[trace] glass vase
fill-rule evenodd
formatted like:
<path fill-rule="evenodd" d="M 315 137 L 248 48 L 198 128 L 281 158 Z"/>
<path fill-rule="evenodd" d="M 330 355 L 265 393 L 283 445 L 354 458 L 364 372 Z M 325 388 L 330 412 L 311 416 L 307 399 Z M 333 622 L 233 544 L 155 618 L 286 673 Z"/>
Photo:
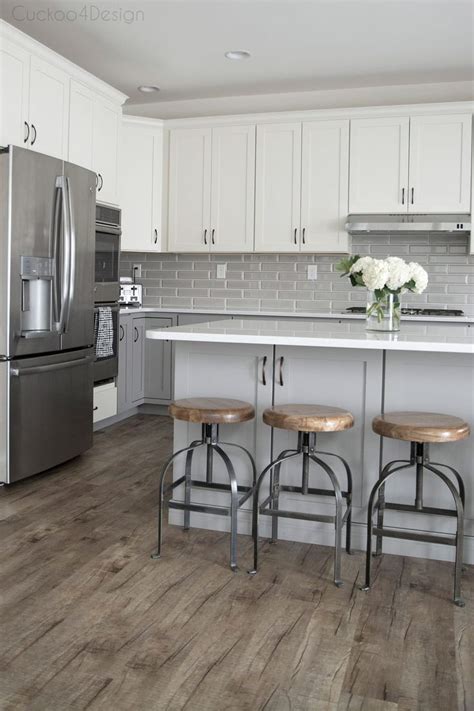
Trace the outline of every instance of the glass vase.
<path fill-rule="evenodd" d="M 387 332 L 396 332 L 400 330 L 400 321 L 401 311 L 399 294 L 387 293 L 378 294 L 369 290 L 366 312 L 366 329 L 370 331 Z"/>

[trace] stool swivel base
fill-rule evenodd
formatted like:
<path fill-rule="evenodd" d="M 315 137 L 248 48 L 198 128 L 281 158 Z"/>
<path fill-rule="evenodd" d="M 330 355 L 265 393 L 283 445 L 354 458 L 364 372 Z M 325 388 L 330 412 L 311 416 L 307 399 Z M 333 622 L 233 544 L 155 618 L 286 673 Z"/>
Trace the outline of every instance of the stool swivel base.
<path fill-rule="evenodd" d="M 297 448 L 282 451 L 279 456 L 264 469 L 260 475 L 255 488 L 253 512 L 254 554 L 254 567 L 249 573 L 256 574 L 258 567 L 258 513 L 272 517 L 272 543 L 278 539 L 278 518 L 288 518 L 318 522 L 333 523 L 335 527 L 334 582 L 340 588 L 343 584 L 341 577 L 341 565 L 342 529 L 346 524 L 346 552 L 351 553 L 351 519 L 352 477 L 350 467 L 342 457 L 334 453 L 316 450 L 316 433 L 299 431 Z M 279 497 L 281 492 L 298 493 L 304 495 L 331 496 L 335 498 L 336 511 L 334 516 L 283 510 L 279 508 Z M 280 471 L 282 463 L 302 455 L 302 486 L 280 485 Z M 310 462 L 319 466 L 329 477 L 333 489 L 310 488 L 309 483 L 309 472 Z M 347 479 L 347 491 L 342 491 L 335 472 L 319 455 L 335 457 L 341 462 L 345 470 Z M 270 494 L 259 506 L 259 491 L 264 479 L 270 472 Z M 343 502 L 345 498 L 345 511 L 343 511 Z"/>
<path fill-rule="evenodd" d="M 376 535 L 376 550 L 374 555 L 382 555 L 382 538 L 387 537 L 403 539 L 454 546 L 456 550 L 454 572 L 454 603 L 461 608 L 465 604 L 461 596 L 461 577 L 462 567 L 465 493 L 463 481 L 459 473 L 452 467 L 445 464 L 431 462 L 429 458 L 429 444 L 420 442 L 411 442 L 410 459 L 390 461 L 382 470 L 378 481 L 371 491 L 368 509 L 366 571 L 366 582 L 362 590 L 369 591 L 371 583 L 372 535 Z M 439 535 L 422 532 L 410 532 L 384 527 L 384 513 L 387 510 L 455 517 L 457 521 L 456 535 Z M 386 502 L 385 497 L 385 484 L 395 473 L 413 467 L 416 471 L 416 491 L 414 505 Z M 451 509 L 428 507 L 423 504 L 423 477 L 425 469 L 429 471 L 444 483 L 453 497 L 455 508 Z M 457 482 L 457 488 L 444 472 L 440 471 L 440 467 L 449 471 Z M 377 525 L 373 525 L 373 513 L 377 511 Z"/>
<path fill-rule="evenodd" d="M 161 558 L 162 540 L 162 524 L 165 493 L 170 491 L 183 484 L 185 489 L 184 502 L 169 501 L 169 508 L 176 509 L 184 511 L 184 530 L 190 530 L 190 512 L 218 514 L 231 517 L 230 562 L 231 570 L 237 571 L 237 513 L 239 508 L 253 495 L 256 479 L 256 470 L 253 458 L 245 448 L 238 444 L 226 442 L 219 442 L 219 425 L 202 423 L 202 438 L 193 442 L 188 446 L 174 453 L 167 461 L 162 471 L 159 482 L 158 539 L 156 552 L 150 556 L 154 559 Z M 221 446 L 238 448 L 244 452 L 250 461 L 252 473 L 252 486 L 244 486 L 238 485 L 234 468 L 230 458 Z M 191 491 L 193 487 L 222 492 L 229 492 L 231 499 L 229 507 L 191 503 Z M 191 479 L 192 463 L 194 452 L 201 447 L 206 447 L 206 480 Z M 166 489 L 164 485 L 166 474 L 174 460 L 182 453 L 186 453 L 185 470 L 184 474 L 169 485 Z M 215 454 L 219 455 L 225 466 L 229 480 L 229 484 L 218 483 L 213 480 L 213 466 Z"/>

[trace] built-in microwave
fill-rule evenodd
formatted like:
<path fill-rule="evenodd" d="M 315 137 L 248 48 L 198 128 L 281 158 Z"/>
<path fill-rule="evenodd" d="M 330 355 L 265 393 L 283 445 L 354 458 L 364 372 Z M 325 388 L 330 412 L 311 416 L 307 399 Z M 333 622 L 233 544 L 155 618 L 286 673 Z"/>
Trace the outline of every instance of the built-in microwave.
<path fill-rule="evenodd" d="M 121 218 L 120 209 L 104 205 L 96 204 L 95 267 L 95 276 L 94 299 L 96 304 L 114 303 L 118 302 L 120 293 L 119 266 L 120 254 Z"/>

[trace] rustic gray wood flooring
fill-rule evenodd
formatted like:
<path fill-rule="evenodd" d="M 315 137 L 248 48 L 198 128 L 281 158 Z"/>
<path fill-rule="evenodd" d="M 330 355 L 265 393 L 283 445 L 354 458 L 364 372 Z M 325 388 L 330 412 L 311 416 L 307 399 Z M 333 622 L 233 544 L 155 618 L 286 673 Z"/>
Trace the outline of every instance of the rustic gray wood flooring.
<path fill-rule="evenodd" d="M 97 434 L 93 449 L 82 457 L 45 475 L 0 490 L 1 565 L 0 708 L 4 711 L 130 710 L 137 711 L 343 711 L 472 711 L 474 707 L 474 570 L 468 567 L 463 582 L 466 607 L 458 610 L 450 601 L 452 567 L 446 563 L 387 555 L 375 562 L 376 584 L 368 595 L 359 590 L 363 568 L 363 553 L 343 558 L 344 588 L 336 589 L 332 583 L 332 549 L 285 542 L 263 544 L 260 573 L 252 579 L 242 570 L 234 575 L 227 567 L 228 535 L 196 529 L 186 533 L 175 527 L 166 528 L 164 558 L 153 562 L 148 555 L 154 547 L 157 469 L 172 448 L 172 427 L 167 417 L 137 416 Z M 251 563 L 251 538 L 239 537 L 242 564 Z"/>

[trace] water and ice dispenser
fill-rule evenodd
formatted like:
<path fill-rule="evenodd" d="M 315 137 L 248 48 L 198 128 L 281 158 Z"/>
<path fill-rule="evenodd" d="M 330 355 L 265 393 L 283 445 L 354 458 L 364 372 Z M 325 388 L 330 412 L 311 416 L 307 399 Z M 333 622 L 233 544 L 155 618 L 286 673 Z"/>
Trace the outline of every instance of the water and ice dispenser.
<path fill-rule="evenodd" d="M 52 331 L 53 319 L 53 296 L 52 291 L 54 267 L 54 259 L 45 257 L 21 256 L 21 337 L 29 338 Z"/>

